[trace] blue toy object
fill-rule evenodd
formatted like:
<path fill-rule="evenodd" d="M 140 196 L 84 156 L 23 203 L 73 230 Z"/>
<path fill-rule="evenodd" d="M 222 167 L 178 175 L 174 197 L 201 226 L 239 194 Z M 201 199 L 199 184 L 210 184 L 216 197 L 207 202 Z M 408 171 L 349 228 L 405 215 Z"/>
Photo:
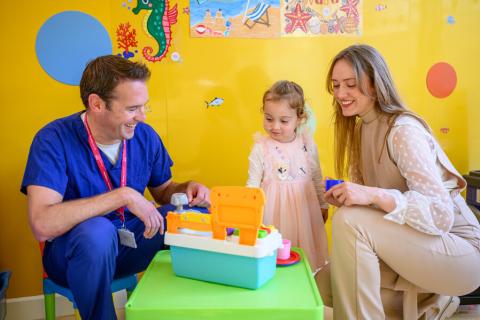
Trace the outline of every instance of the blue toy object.
<path fill-rule="evenodd" d="M 326 183 L 325 186 L 326 191 L 327 191 L 334 186 L 344 182 L 343 180 L 339 180 L 329 179 L 324 183 Z"/>

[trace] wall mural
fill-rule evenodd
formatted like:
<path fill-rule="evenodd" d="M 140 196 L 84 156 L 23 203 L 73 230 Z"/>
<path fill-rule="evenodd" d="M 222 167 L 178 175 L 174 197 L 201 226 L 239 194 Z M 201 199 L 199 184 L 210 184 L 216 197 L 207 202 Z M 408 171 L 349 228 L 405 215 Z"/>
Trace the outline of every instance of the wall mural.
<path fill-rule="evenodd" d="M 283 0 L 282 13 L 282 36 L 293 37 L 318 36 L 361 35 L 362 27 L 362 13 L 361 0 L 287 0 Z"/>
<path fill-rule="evenodd" d="M 215 0 L 208 0 L 202 1 L 194 0 L 190 0 L 190 37 L 244 38 L 277 38 L 280 34 L 280 0 L 233 0 L 229 1 Z"/>
<path fill-rule="evenodd" d="M 147 11 L 147 15 L 146 32 L 157 42 L 158 48 L 157 52 L 153 56 L 154 49 L 150 46 L 145 46 L 142 51 L 143 56 L 147 61 L 154 62 L 161 61 L 166 55 L 171 45 L 172 35 L 171 26 L 177 22 L 177 17 L 178 13 L 177 8 L 177 4 L 170 8 L 169 0 L 137 0 L 137 6 L 131 10 L 136 16 L 143 10 Z"/>
<path fill-rule="evenodd" d="M 358 36 L 362 34 L 362 0 L 356 0 L 233 0 L 229 1 L 215 0 L 207 0 L 199 2 L 198 0 L 190 0 L 190 37 L 219 37 L 242 38 L 264 38 L 349 35 Z"/>
<path fill-rule="evenodd" d="M 123 49 L 123 52 L 118 56 L 122 56 L 127 59 L 134 57 L 138 50 L 131 51 L 132 48 L 137 48 L 138 41 L 136 39 L 136 31 L 134 28 L 130 29 L 131 27 L 130 23 L 126 22 L 128 23 L 123 23 L 119 24 L 116 30 L 117 42 L 117 49 Z"/>

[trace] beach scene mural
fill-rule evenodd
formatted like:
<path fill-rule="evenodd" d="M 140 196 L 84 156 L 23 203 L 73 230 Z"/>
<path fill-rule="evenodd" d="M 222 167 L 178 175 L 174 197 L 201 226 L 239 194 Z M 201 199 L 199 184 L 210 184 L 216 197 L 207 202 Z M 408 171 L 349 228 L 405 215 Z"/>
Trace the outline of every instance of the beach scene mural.
<path fill-rule="evenodd" d="M 362 29 L 362 0 L 282 0 L 281 13 L 281 37 L 288 37 L 325 36 L 331 36 L 350 35 L 357 36 L 361 35 Z"/>
<path fill-rule="evenodd" d="M 286 0 L 190 0 L 190 33 L 191 37 L 197 37 L 242 38 L 278 38 L 281 32 L 280 27 L 280 2 Z"/>
<path fill-rule="evenodd" d="M 336 36 L 358 36 L 362 35 L 363 15 L 362 8 L 363 0 L 190 0 L 190 36 L 195 37 L 260 38 L 295 37 Z"/>

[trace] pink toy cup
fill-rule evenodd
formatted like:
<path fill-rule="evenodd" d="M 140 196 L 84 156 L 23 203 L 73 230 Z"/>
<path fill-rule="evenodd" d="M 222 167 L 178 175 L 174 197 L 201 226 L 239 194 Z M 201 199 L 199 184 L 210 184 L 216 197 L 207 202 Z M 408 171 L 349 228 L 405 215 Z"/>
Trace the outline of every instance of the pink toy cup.
<path fill-rule="evenodd" d="M 291 241 L 287 239 L 283 239 L 282 244 L 283 244 L 283 248 L 278 248 L 277 253 L 277 259 L 284 260 L 286 260 L 290 258 L 291 242 Z"/>

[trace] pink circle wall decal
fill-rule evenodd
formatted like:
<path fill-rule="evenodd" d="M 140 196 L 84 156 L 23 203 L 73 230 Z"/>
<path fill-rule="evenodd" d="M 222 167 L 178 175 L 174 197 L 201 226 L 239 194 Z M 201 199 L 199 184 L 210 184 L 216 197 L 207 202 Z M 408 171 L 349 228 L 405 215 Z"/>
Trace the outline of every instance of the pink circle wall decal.
<path fill-rule="evenodd" d="M 448 96 L 452 93 L 455 88 L 457 80 L 455 69 L 449 64 L 445 62 L 440 62 L 433 65 L 429 70 L 427 74 L 426 83 L 428 89 L 430 93 L 434 96 L 438 98 L 444 98 Z"/>

